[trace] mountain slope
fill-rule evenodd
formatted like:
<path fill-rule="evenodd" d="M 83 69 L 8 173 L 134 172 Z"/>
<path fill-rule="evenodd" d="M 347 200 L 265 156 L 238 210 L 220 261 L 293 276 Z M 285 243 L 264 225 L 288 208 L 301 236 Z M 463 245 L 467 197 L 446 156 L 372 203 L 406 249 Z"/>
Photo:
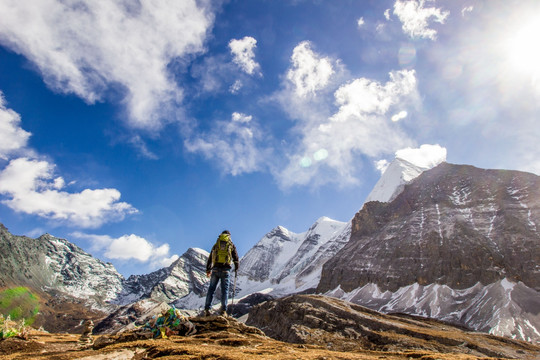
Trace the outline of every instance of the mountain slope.
<path fill-rule="evenodd" d="M 323 264 L 345 245 L 350 233 L 350 223 L 341 222 L 325 217 L 320 217 L 305 233 L 297 234 L 282 227 L 277 227 L 266 235 L 241 259 L 239 277 L 238 282 L 241 296 L 260 291 L 269 292 L 278 295 L 296 292 L 316 287 L 318 283 Z"/>
<path fill-rule="evenodd" d="M 267 335 L 279 340 L 302 344 L 319 345 L 334 350 L 355 352 L 359 349 L 369 349 L 375 351 L 385 351 L 380 358 L 391 358 L 397 351 L 408 352 L 408 358 L 443 359 L 443 354 L 452 354 L 461 359 L 514 358 L 527 359 L 536 359 L 540 354 L 540 348 L 529 343 L 471 332 L 444 322 L 401 314 L 387 315 L 350 303 L 318 295 L 294 295 L 265 302 L 251 310 L 247 324 L 263 329 Z M 433 351 L 439 354 L 427 355 L 422 351 Z"/>
<path fill-rule="evenodd" d="M 53 294 L 61 293 L 66 296 L 85 300 L 90 307 L 101 310 L 108 310 L 113 309 L 109 303 L 122 288 L 123 277 L 116 270 L 112 264 L 102 262 L 66 240 L 46 234 L 36 239 L 23 236 L 12 235 L 4 225 L 0 224 L 0 275 L 0 287 L 21 286 L 27 286 L 37 291 Z"/>
<path fill-rule="evenodd" d="M 121 305 L 129 304 L 144 299 L 151 299 L 162 302 L 170 303 L 182 298 L 190 294 L 203 295 L 207 285 L 206 270 L 206 262 L 209 255 L 205 250 L 194 248 L 190 248 L 178 259 L 167 268 L 163 268 L 149 274 L 141 275 L 132 275 L 124 282 L 124 286 L 122 291 L 115 302 Z"/>
<path fill-rule="evenodd" d="M 476 313 L 465 306 L 458 308 L 464 315 L 455 317 L 459 321 L 477 329 L 489 329 L 505 335 L 540 340 L 540 329 L 538 300 L 540 287 L 540 235 L 537 225 L 540 221 L 540 176 L 514 171 L 479 169 L 469 166 L 443 163 L 433 169 L 426 171 L 411 183 L 391 203 L 369 202 L 353 218 L 351 239 L 340 252 L 324 265 L 318 291 L 325 292 L 339 288 L 346 293 L 351 293 L 369 285 L 376 285 L 379 292 L 358 297 L 357 301 L 362 304 L 379 303 L 375 308 L 383 309 L 383 305 L 409 291 L 411 286 L 446 285 L 448 292 L 471 289 L 479 282 L 482 290 L 493 294 L 492 308 L 486 307 Z M 533 301 L 523 301 L 519 304 L 502 300 L 506 296 L 500 285 L 488 290 L 487 285 L 498 283 L 515 287 L 514 298 L 520 293 L 527 293 L 533 297 Z M 395 302 L 394 311 L 408 311 L 417 314 L 421 307 L 411 308 L 402 296 L 400 301 Z M 471 293 L 460 299 L 449 297 L 448 303 L 473 301 L 475 294 Z M 512 320 L 515 314 L 523 332 L 516 328 L 512 330 L 504 323 Z M 442 318 L 447 312 L 430 311 L 426 315 Z M 409 303 L 418 303 L 419 297 L 411 295 Z M 433 291 L 428 294 L 433 297 L 444 295 Z M 527 321 L 532 325 L 525 331 Z"/>

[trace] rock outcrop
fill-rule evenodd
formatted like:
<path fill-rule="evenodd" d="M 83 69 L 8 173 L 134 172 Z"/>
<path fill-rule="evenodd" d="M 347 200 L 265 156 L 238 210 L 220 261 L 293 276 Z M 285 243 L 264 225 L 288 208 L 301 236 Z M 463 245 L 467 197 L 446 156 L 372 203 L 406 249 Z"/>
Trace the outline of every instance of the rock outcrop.
<path fill-rule="evenodd" d="M 314 344 L 338 351 L 353 351 L 360 349 L 393 353 L 421 350 L 449 354 L 465 354 L 476 357 L 533 358 L 540 355 L 540 347 L 524 342 L 478 333 L 469 332 L 466 328 L 454 326 L 443 322 L 406 315 L 385 315 L 354 304 L 331 298 L 317 295 L 294 295 L 266 302 L 255 307 L 250 312 L 247 324 L 261 328 L 269 336 L 278 340 L 302 344 Z"/>

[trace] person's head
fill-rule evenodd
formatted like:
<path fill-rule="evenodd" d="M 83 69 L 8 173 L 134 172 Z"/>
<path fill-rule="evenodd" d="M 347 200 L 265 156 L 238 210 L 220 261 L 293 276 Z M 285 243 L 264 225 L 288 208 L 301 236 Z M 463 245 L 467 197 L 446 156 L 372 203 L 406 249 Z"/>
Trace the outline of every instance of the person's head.
<path fill-rule="evenodd" d="M 230 235 L 230 231 L 228 230 L 224 230 L 224 232 L 223 230 L 221 234 L 225 234 Z"/>

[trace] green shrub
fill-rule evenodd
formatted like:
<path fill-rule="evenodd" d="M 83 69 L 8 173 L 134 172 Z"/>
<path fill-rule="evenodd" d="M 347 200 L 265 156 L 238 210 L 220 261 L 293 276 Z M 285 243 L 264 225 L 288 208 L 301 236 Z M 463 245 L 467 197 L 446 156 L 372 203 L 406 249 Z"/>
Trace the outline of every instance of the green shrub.
<path fill-rule="evenodd" d="M 26 318 L 26 325 L 31 325 L 35 320 L 35 318 L 39 311 L 39 297 L 34 294 L 26 287 L 15 287 L 0 292 L 0 314 L 7 317 L 16 322 Z"/>

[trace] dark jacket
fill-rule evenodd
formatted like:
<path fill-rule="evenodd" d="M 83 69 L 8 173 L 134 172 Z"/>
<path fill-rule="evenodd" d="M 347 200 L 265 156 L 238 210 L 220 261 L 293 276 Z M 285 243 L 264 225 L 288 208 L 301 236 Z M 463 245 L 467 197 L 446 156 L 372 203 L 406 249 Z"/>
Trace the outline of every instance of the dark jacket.
<path fill-rule="evenodd" d="M 212 261 L 214 253 L 217 251 L 216 245 L 214 245 L 208 258 L 206 269 L 207 269 L 207 273 L 213 269 L 224 270 L 231 270 L 233 265 L 229 264 L 213 264 Z M 239 259 L 236 247 L 235 248 L 234 242 L 233 244 L 231 240 L 232 248 L 232 262 L 234 263 L 235 267 L 235 271 L 238 271 L 239 267 Z"/>

